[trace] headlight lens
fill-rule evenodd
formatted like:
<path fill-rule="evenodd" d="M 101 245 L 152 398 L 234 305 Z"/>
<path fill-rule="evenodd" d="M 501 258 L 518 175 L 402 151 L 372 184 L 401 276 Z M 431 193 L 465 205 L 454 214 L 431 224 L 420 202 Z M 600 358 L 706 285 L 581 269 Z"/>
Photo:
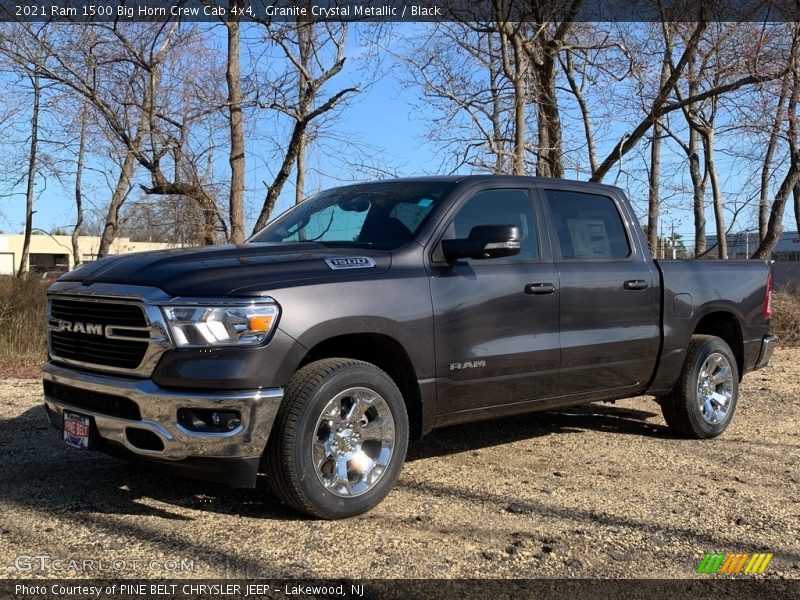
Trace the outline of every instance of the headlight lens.
<path fill-rule="evenodd" d="M 266 340 L 278 319 L 279 309 L 275 304 L 248 306 L 166 306 L 163 310 L 177 347 L 242 346 L 251 346 L 260 344 Z"/>

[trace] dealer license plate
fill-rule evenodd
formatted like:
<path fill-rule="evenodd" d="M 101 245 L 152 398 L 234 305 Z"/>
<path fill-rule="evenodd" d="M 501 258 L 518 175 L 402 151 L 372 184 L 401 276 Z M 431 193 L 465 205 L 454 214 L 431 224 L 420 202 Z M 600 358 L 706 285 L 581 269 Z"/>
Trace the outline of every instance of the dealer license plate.
<path fill-rule="evenodd" d="M 83 449 L 88 449 L 90 444 L 91 428 L 91 424 L 90 417 L 71 412 L 63 411 L 63 438 L 66 444 L 73 447 Z"/>

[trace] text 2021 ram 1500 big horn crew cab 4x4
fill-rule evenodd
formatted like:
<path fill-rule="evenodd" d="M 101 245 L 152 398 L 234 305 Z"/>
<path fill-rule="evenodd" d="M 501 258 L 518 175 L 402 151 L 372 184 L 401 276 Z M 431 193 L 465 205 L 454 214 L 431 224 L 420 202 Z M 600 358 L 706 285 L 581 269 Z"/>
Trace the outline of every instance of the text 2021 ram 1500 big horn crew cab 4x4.
<path fill-rule="evenodd" d="M 436 427 L 563 406 L 648 394 L 660 401 L 667 424 L 678 435 L 709 439 L 723 432 L 735 414 L 740 377 L 767 364 L 775 342 L 770 330 L 770 267 L 762 261 L 653 261 L 628 200 L 619 189 L 598 184 L 509 176 L 466 176 L 408 179 L 352 185 L 325 191 L 284 213 L 244 244 L 152 252 L 104 258 L 64 275 L 49 289 L 48 314 L 49 361 L 44 368 L 44 395 L 49 418 L 68 444 L 145 459 L 194 475 L 242 487 L 254 486 L 259 472 L 265 473 L 278 497 L 297 509 L 324 518 L 348 517 L 370 509 L 388 494 L 402 469 L 409 437 L 418 438 Z"/>

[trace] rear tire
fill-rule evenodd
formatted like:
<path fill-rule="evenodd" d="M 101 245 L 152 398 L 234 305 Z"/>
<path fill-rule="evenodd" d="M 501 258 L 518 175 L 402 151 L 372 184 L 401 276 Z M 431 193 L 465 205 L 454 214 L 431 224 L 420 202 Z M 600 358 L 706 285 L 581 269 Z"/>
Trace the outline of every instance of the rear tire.
<path fill-rule="evenodd" d="M 408 419 L 402 395 L 394 382 L 384 371 L 369 363 L 350 359 L 332 358 L 314 362 L 302 368 L 292 377 L 268 442 L 265 457 L 267 475 L 276 494 L 285 502 L 297 510 L 319 518 L 332 519 L 351 517 L 371 509 L 385 498 L 394 486 L 404 463 L 408 441 Z"/>
<path fill-rule="evenodd" d="M 718 436 L 725 430 L 733 418 L 737 404 L 739 375 L 736 361 L 730 348 L 725 341 L 717 337 L 708 335 L 696 335 L 691 338 L 684 364 L 678 381 L 670 394 L 661 398 L 662 413 L 671 431 L 680 436 L 695 439 L 706 439 Z"/>

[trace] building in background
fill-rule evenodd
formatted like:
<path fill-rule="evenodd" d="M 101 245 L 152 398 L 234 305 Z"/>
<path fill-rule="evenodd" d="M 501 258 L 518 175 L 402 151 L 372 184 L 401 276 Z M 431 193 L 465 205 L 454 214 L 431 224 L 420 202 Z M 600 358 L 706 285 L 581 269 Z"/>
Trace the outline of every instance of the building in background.
<path fill-rule="evenodd" d="M 747 232 L 732 233 L 727 235 L 728 254 L 730 259 L 748 259 L 759 246 L 758 231 L 749 231 Z M 787 231 L 782 234 L 772 254 L 772 259 L 776 262 L 800 262 L 800 234 L 796 231 Z"/>
<path fill-rule="evenodd" d="M 31 235 L 29 258 L 29 271 L 36 273 L 71 270 L 75 266 L 73 258 L 71 236 L 63 235 Z M 15 275 L 20 265 L 24 235 L 0 234 L 0 275 Z M 115 238 L 109 251 L 111 255 L 171 248 L 177 247 L 173 244 L 154 242 L 132 242 L 128 237 Z M 100 236 L 79 236 L 79 245 L 82 262 L 90 262 L 97 259 L 97 253 L 100 243 Z"/>
<path fill-rule="evenodd" d="M 771 257 L 772 263 L 773 282 L 776 288 L 800 289 L 800 234 L 796 231 L 788 231 L 783 233 L 775 247 Z M 758 232 L 751 231 L 733 234 L 729 234 L 727 238 L 730 259 L 746 259 L 758 248 Z"/>

